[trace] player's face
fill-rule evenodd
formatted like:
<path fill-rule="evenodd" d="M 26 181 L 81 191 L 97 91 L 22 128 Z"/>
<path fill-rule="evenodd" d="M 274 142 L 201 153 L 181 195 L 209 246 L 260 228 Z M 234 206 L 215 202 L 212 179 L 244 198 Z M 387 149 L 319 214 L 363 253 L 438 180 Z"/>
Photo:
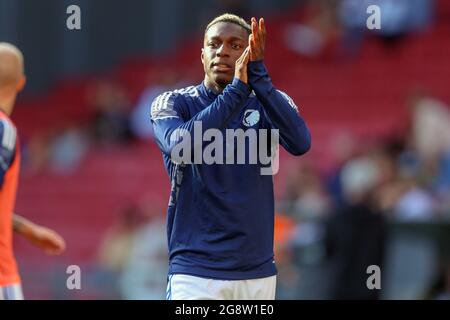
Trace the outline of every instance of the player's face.
<path fill-rule="evenodd" d="M 204 40 L 204 45 L 201 57 L 205 72 L 207 82 L 220 87 L 221 88 L 225 88 L 227 84 L 231 83 L 234 77 L 235 65 L 236 60 L 241 56 L 248 43 L 248 38 L 249 36 L 246 30 L 238 25 L 231 23 L 222 22 L 212 25 L 205 35 Z"/>

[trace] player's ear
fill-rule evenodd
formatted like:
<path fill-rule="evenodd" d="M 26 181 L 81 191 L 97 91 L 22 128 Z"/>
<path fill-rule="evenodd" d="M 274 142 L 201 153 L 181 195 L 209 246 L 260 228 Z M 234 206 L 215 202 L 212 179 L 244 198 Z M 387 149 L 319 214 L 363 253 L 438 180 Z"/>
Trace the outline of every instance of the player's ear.
<path fill-rule="evenodd" d="M 204 48 L 201 48 L 201 60 L 203 64 L 204 62 Z"/>
<path fill-rule="evenodd" d="M 26 84 L 26 76 L 22 76 L 19 80 L 17 84 L 16 90 L 18 91 L 16 92 L 19 92 L 23 90 Z"/>

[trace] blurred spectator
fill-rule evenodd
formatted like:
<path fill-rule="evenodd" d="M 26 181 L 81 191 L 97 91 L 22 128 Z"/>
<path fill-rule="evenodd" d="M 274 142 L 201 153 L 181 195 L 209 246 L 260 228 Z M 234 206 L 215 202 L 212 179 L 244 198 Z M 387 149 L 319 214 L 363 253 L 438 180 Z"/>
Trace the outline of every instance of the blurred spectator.
<path fill-rule="evenodd" d="M 426 161 L 437 157 L 442 153 L 450 150 L 450 108 L 444 103 L 421 92 L 417 92 L 412 94 L 409 101 L 412 114 L 412 137 L 414 146 L 420 157 Z"/>
<path fill-rule="evenodd" d="M 441 300 L 450 300 L 450 263 L 448 262 L 442 264 L 437 274 L 436 279 L 432 285 L 428 293 L 426 298 L 430 299 Z"/>
<path fill-rule="evenodd" d="M 302 9 L 302 14 L 304 17 L 300 23 L 287 26 L 285 33 L 285 43 L 288 48 L 302 55 L 309 57 L 315 57 L 323 55 L 333 43 L 338 33 L 338 28 L 336 14 L 336 7 L 339 1 L 333 0 L 321 0 L 319 1 L 308 1 Z"/>
<path fill-rule="evenodd" d="M 120 274 L 129 262 L 132 248 L 138 229 L 142 225 L 143 219 L 140 209 L 133 205 L 131 205 L 122 212 L 117 223 L 111 227 L 109 229 L 104 236 L 99 248 L 99 266 L 104 276 L 108 277 L 112 283 L 118 285 L 117 281 Z M 119 295 L 119 287 L 115 287 Z"/>
<path fill-rule="evenodd" d="M 330 208 L 330 201 L 324 189 L 318 172 L 309 164 L 302 164 L 294 173 L 289 176 L 287 183 L 286 198 L 282 207 L 285 212 L 290 214 L 294 219 L 298 221 L 303 218 L 320 218 L 326 214 L 327 214 Z"/>
<path fill-rule="evenodd" d="M 48 164 L 50 156 L 50 149 L 52 137 L 53 134 L 51 130 L 43 133 L 33 135 L 29 140 L 27 140 L 23 146 L 23 156 L 22 161 L 24 165 L 24 173 L 29 173 L 33 174 L 41 172 Z"/>
<path fill-rule="evenodd" d="M 443 206 L 445 206 L 447 197 L 450 193 L 450 163 L 449 159 L 450 149 L 450 108 L 446 104 L 419 91 L 411 95 L 410 99 L 411 123 L 411 130 L 410 134 L 412 148 L 416 153 L 416 157 L 412 159 L 418 170 L 419 177 L 426 186 L 435 193 Z"/>
<path fill-rule="evenodd" d="M 324 279 L 320 265 L 323 261 L 325 251 L 323 244 L 323 228 L 322 221 L 331 209 L 331 203 L 329 197 L 324 188 L 317 169 L 312 164 L 302 163 L 289 177 L 287 183 L 286 196 L 281 206 L 288 216 L 280 216 L 276 222 L 276 226 L 280 229 L 284 226 L 284 237 L 283 254 L 281 262 L 277 260 L 279 271 L 279 283 L 277 291 L 277 298 L 284 299 L 317 299 L 322 297 Z"/>
<path fill-rule="evenodd" d="M 291 299 L 296 297 L 298 284 L 298 269 L 294 264 L 293 260 L 294 256 L 292 242 L 294 235 L 296 223 L 292 218 L 284 214 L 276 213 L 275 217 L 274 234 L 274 253 L 277 264 L 278 273 L 277 282 L 277 299 Z"/>
<path fill-rule="evenodd" d="M 380 182 L 380 171 L 376 164 L 370 158 L 357 158 L 344 165 L 341 177 L 346 204 L 330 217 L 326 224 L 326 238 L 329 261 L 329 288 L 328 299 L 379 299 L 379 290 L 369 290 L 366 285 L 368 275 L 366 271 L 368 266 L 375 265 L 382 268 L 386 234 L 386 223 L 384 217 L 377 209 L 372 197 L 373 192 Z"/>
<path fill-rule="evenodd" d="M 155 212 L 144 224 L 137 229 L 131 245 L 129 258 L 122 271 L 119 281 L 121 294 L 124 299 L 141 300 L 139 299 L 154 300 L 164 300 L 166 295 L 167 275 L 168 258 L 167 253 L 167 240 L 164 216 L 159 212 Z"/>
<path fill-rule="evenodd" d="M 132 132 L 137 137 L 144 140 L 153 138 L 153 127 L 150 121 L 150 114 L 151 104 L 154 99 L 163 92 L 172 90 L 175 88 L 183 87 L 183 84 L 180 80 L 178 74 L 174 69 L 168 68 L 157 69 L 152 70 L 149 76 L 149 85 L 142 93 L 135 107 L 134 106 L 130 115 L 130 123 Z"/>
<path fill-rule="evenodd" d="M 436 195 L 436 199 L 439 204 L 439 210 L 450 217 L 450 149 L 442 154 L 439 160 L 436 179 L 433 182 L 433 189 Z"/>
<path fill-rule="evenodd" d="M 133 136 L 131 132 L 128 117 L 128 107 L 129 103 L 126 96 L 124 89 L 114 82 L 106 81 L 101 81 L 91 88 L 88 96 L 90 108 L 93 110 L 93 120 L 91 126 L 92 135 L 94 139 L 95 143 L 106 146 L 111 144 L 129 141 Z"/>
<path fill-rule="evenodd" d="M 354 156 L 357 152 L 358 144 L 356 137 L 351 132 L 345 131 L 336 132 L 332 137 L 329 143 L 327 144 L 330 155 L 331 168 L 327 168 L 324 179 L 324 184 L 326 189 L 330 196 L 333 205 L 338 206 L 342 205 L 344 201 L 340 175 L 344 164 Z"/>
<path fill-rule="evenodd" d="M 396 203 L 393 208 L 395 217 L 400 220 L 426 220 L 430 219 L 435 216 L 435 208 L 433 199 L 431 195 L 425 190 L 419 186 L 413 180 L 407 181 L 406 190 L 400 197 Z"/>
<path fill-rule="evenodd" d="M 70 173 L 77 169 L 87 152 L 89 143 L 88 138 L 85 132 L 75 126 L 69 126 L 61 131 L 55 138 L 52 142 L 50 148 L 50 165 L 54 171 L 61 174 Z"/>

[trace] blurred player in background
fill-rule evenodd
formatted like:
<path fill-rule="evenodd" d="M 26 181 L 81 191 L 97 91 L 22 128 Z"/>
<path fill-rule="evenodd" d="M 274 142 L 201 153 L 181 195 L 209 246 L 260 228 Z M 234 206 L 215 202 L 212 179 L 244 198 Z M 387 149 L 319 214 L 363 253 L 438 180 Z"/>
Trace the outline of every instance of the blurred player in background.
<path fill-rule="evenodd" d="M 281 145 L 291 154 L 300 156 L 310 149 L 310 133 L 296 106 L 290 97 L 273 86 L 263 61 L 266 35 L 264 20 L 253 18 L 251 26 L 238 16 L 227 14 L 215 18 L 206 28 L 201 58 L 205 72 L 205 78 L 202 84 L 162 94 L 152 102 L 151 117 L 157 143 L 163 153 L 164 162 L 172 183 L 167 220 L 169 251 L 169 263 L 167 299 L 275 299 L 276 271 L 273 251 L 274 229 L 274 208 L 273 175 L 261 175 L 261 164 L 195 164 L 177 163 L 171 157 L 173 149 L 183 143 L 182 131 L 194 136 L 194 122 L 201 121 L 203 130 L 218 129 L 224 134 L 225 129 L 242 130 L 278 129 Z M 247 153 L 251 151 L 250 142 L 244 143 Z"/>
<path fill-rule="evenodd" d="M 19 215 L 13 214 L 17 190 L 20 167 L 20 149 L 18 141 L 16 128 L 10 118 L 15 102 L 17 94 L 24 88 L 26 81 L 24 70 L 23 56 L 19 49 L 9 43 L 0 43 L 0 300 L 11 300 L 24 299 L 21 287 L 21 282 L 13 252 L 13 246 L 12 235 L 14 231 L 49 254 L 58 254 L 65 250 L 64 239 L 52 230 L 35 224 Z"/>

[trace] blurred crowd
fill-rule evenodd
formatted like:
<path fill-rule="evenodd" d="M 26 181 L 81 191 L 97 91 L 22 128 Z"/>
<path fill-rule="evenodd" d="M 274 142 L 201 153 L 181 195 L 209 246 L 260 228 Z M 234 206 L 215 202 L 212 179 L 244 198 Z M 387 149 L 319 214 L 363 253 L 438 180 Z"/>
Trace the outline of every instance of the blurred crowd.
<path fill-rule="evenodd" d="M 283 248 L 292 255 L 287 265 L 288 270 L 297 270 L 289 264 L 317 264 L 324 267 L 323 275 L 315 280 L 326 279 L 326 287 L 312 289 L 320 298 L 341 299 L 351 298 L 372 299 L 394 296 L 412 298 L 447 298 L 450 291 L 449 280 L 448 240 L 443 254 L 437 254 L 428 262 L 420 257 L 420 246 L 413 241 L 403 243 L 417 248 L 410 255 L 418 259 L 415 265 L 402 264 L 400 268 L 415 270 L 411 283 L 419 279 L 421 264 L 425 264 L 422 271 L 427 274 L 421 288 L 411 289 L 411 293 L 385 293 L 380 290 L 366 290 L 367 266 L 374 265 L 392 268 L 392 260 L 388 264 L 385 259 L 398 259 L 397 252 L 392 253 L 394 240 L 390 236 L 389 224 L 394 222 L 407 223 L 437 223 L 450 221 L 450 107 L 417 89 L 408 96 L 409 120 L 406 126 L 397 133 L 378 141 L 363 140 L 358 142 L 355 136 L 342 134 L 333 138 L 330 148 L 334 153 L 334 165 L 324 173 L 312 162 L 302 161 L 294 171 L 289 173 L 284 197 L 278 203 L 278 210 L 286 219 L 291 220 L 290 231 L 291 237 L 284 241 Z M 299 274 L 280 272 L 280 283 L 285 283 L 287 287 L 281 286 L 282 297 L 299 296 L 299 287 L 291 288 L 293 283 L 301 283 L 308 279 L 296 280 Z M 434 245 L 423 247 L 424 252 L 433 252 Z M 422 240 L 429 245 L 430 237 L 426 236 Z M 303 253 L 300 257 L 294 256 L 292 252 Z M 408 257 L 402 256 L 403 261 L 408 261 Z M 404 255 L 407 250 L 399 250 Z"/>
<path fill-rule="evenodd" d="M 387 47 L 394 47 L 410 34 L 419 32 L 429 28 L 433 20 L 434 1 L 430 0 L 329 0 L 309 1 L 301 1 L 298 22 L 289 25 L 285 31 L 285 43 L 287 47 L 303 56 L 313 58 L 325 58 L 329 57 L 348 58 L 357 55 L 365 36 L 370 33 L 380 38 Z M 382 29 L 368 30 L 367 23 L 368 18 L 372 11 L 367 12 L 367 8 L 372 5 L 377 5 L 382 13 Z"/>
<path fill-rule="evenodd" d="M 174 67 L 155 66 L 148 73 L 147 85 L 137 99 L 125 88 L 124 83 L 107 76 L 98 78 L 84 91 L 84 104 L 89 113 L 84 122 L 70 120 L 61 125 L 52 127 L 36 134 L 24 141 L 25 169 L 31 172 L 38 172 L 43 169 L 48 168 L 57 173 L 74 172 L 90 148 L 105 148 L 109 146 L 144 139 L 152 139 L 153 134 L 148 115 L 150 103 L 156 96 L 165 91 L 186 86 L 198 81 L 197 77 L 178 70 Z M 297 53 L 301 56 L 313 58 L 340 57 L 351 57 L 357 55 L 363 40 L 368 34 L 366 23 L 368 15 L 366 8 L 370 5 L 378 5 L 383 13 L 383 29 L 370 31 L 382 39 L 388 47 L 400 42 L 408 34 L 427 29 L 434 20 L 434 0 L 322 0 L 316 1 L 304 0 L 299 2 L 296 12 L 296 22 L 284 26 L 284 47 Z M 205 11 L 205 21 L 216 14 L 223 12 L 234 12 L 248 19 L 252 13 L 247 2 L 236 0 L 218 0 Z"/>
<path fill-rule="evenodd" d="M 188 81 L 183 81 L 174 69 L 161 67 L 152 69 L 148 75 L 148 84 L 133 104 L 128 90 L 118 81 L 108 78 L 98 78 L 84 91 L 84 100 L 87 111 L 86 122 L 68 120 L 59 126 L 51 127 L 40 131 L 24 141 L 23 148 L 25 172 L 33 174 L 46 170 L 58 174 L 70 174 L 77 171 L 90 150 L 105 150 L 119 146 L 125 147 L 136 141 L 152 139 L 153 133 L 150 121 L 150 105 L 154 98 L 163 92 L 183 86 Z"/>

